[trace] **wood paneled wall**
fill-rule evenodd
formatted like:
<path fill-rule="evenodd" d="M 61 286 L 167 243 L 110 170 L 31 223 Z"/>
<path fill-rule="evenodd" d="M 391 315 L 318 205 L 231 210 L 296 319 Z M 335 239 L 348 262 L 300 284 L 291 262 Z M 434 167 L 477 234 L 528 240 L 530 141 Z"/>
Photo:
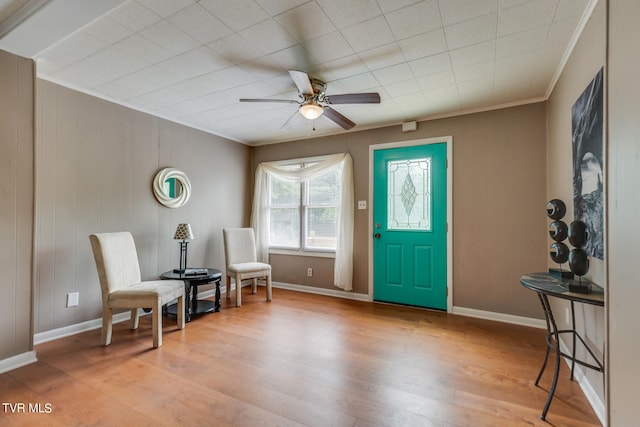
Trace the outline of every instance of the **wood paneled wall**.
<path fill-rule="evenodd" d="M 189 265 L 224 269 L 222 227 L 247 225 L 250 208 L 250 147 L 236 143 L 62 87 L 47 81 L 37 80 L 37 210 L 35 304 L 35 333 L 43 332 L 99 318 L 101 314 L 101 299 L 98 279 L 88 239 L 89 233 L 127 230 L 132 232 L 136 242 L 143 278 L 154 279 L 162 272 L 178 267 L 179 245 L 172 237 L 179 222 L 191 223 L 196 238 L 189 244 Z M 157 171 L 165 167 L 175 167 L 186 173 L 192 185 L 192 196 L 186 206 L 176 209 L 165 208 L 156 201 L 152 192 L 152 181 Z M 66 297 L 68 292 L 79 292 L 80 305 L 73 308 L 66 308 Z"/>
<path fill-rule="evenodd" d="M 32 291 L 33 206 L 34 194 L 34 134 L 33 130 L 34 104 L 33 97 L 34 67 L 32 61 L 5 52 L 0 50 L 0 175 L 0 259 L 0 340 L 0 360 L 32 351 L 32 312 L 31 307 Z"/>
<path fill-rule="evenodd" d="M 367 200 L 369 196 L 369 145 L 448 136 L 453 136 L 453 304 L 457 307 L 540 319 L 543 313 L 534 295 L 519 285 L 519 277 L 526 272 L 545 270 L 547 251 L 546 245 L 547 225 L 544 210 L 546 199 L 545 155 L 546 151 L 546 110 L 544 102 L 418 123 L 417 132 L 402 133 L 399 125 L 385 128 L 293 142 L 255 147 L 253 169 L 261 162 L 349 151 L 354 161 L 355 200 Z M 271 255 L 275 265 L 287 265 L 287 269 L 274 269 L 274 280 L 316 287 L 333 288 L 333 263 L 327 266 L 329 260 L 295 256 Z M 366 294 L 368 290 L 368 243 L 372 236 L 368 229 L 368 210 L 356 210 L 354 229 L 354 293 Z M 317 263 L 324 268 L 314 268 L 314 277 L 306 278 L 306 268 Z"/>

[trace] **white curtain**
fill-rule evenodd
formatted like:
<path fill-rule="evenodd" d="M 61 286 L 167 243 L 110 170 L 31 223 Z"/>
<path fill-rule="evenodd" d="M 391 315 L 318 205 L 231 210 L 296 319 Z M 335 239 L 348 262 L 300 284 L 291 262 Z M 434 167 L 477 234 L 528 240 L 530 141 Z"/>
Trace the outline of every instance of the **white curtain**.
<path fill-rule="evenodd" d="M 259 164 L 256 171 L 254 196 L 252 209 L 251 224 L 255 232 L 258 261 L 268 263 L 269 225 L 268 198 L 268 175 L 281 179 L 296 182 L 300 182 L 319 174 L 336 165 L 343 164 L 341 200 L 341 208 L 338 214 L 337 241 L 336 248 L 334 274 L 334 285 L 347 291 L 352 291 L 353 261 L 353 235 L 354 211 L 353 166 L 350 154 L 345 153 L 328 156 L 320 162 L 308 167 L 292 170 L 286 170 L 273 163 L 264 162 Z"/>

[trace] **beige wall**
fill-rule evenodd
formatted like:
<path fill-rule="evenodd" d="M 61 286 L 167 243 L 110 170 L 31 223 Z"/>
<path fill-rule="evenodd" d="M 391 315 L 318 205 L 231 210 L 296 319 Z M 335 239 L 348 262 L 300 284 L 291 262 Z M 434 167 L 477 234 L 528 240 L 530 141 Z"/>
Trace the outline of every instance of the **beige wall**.
<path fill-rule="evenodd" d="M 606 25 L 605 2 L 599 2 L 581 35 L 548 101 L 548 139 L 547 170 L 548 184 L 547 199 L 558 198 L 567 204 L 567 214 L 564 221 L 568 223 L 573 220 L 573 188 L 571 107 L 606 62 Z M 578 304 L 576 311 L 576 326 L 603 361 L 605 337 L 605 312 L 604 308 Z M 591 370 L 577 368 L 586 374 L 588 382 L 595 392 L 600 402 L 604 403 L 604 385 L 602 374 Z M 590 270 L 586 277 L 603 287 L 605 286 L 605 273 L 604 261 L 590 257 Z M 567 327 L 565 312 L 569 309 L 569 304 L 562 300 L 550 299 L 560 330 Z M 578 356 L 585 359 L 588 354 L 579 346 Z M 567 336 L 565 343 L 569 349 L 571 345 Z M 557 267 L 549 258 L 549 266 Z M 547 244 L 552 243 L 549 237 Z"/>
<path fill-rule="evenodd" d="M 32 61 L 0 51 L 0 169 L 2 176 L 0 183 L 0 272 L 0 360 L 25 353 L 32 350 L 32 313 L 31 309 L 32 289 L 33 204 L 34 191 L 33 168 L 33 150 L 34 146 L 33 121 L 33 91 L 34 69 Z"/>
<path fill-rule="evenodd" d="M 354 161 L 355 200 L 367 200 L 369 193 L 369 145 L 434 137 L 453 136 L 453 228 L 454 306 L 499 313 L 538 318 L 542 316 L 537 300 L 519 284 L 519 276 L 528 272 L 544 270 L 546 266 L 546 218 L 544 208 L 546 203 L 545 152 L 546 129 L 545 104 L 534 104 L 419 123 L 418 132 L 402 133 L 399 126 L 286 143 L 260 146 L 254 149 L 253 171 L 259 162 L 287 159 L 349 151 Z M 326 259 L 272 255 L 274 281 L 328 288 L 333 288 L 333 263 Z M 366 294 L 368 290 L 368 211 L 355 209 L 354 293 Z M 314 277 L 306 278 L 306 268 L 317 264 L 323 266 L 321 270 L 314 269 Z"/>
<path fill-rule="evenodd" d="M 245 146 L 67 89 L 46 81 L 37 80 L 37 212 L 35 300 L 35 332 L 39 333 L 101 317 L 101 298 L 97 275 L 88 240 L 89 233 L 125 230 L 131 231 L 136 241 L 143 279 L 157 278 L 158 274 L 178 266 L 179 245 L 172 237 L 179 222 L 190 222 L 196 238 L 189 244 L 189 265 L 225 268 L 221 228 L 228 226 L 240 226 L 248 224 L 250 148 Z M 152 179 L 159 169 L 171 166 L 186 172 L 192 184 L 192 195 L 187 205 L 178 209 L 168 209 L 154 199 L 151 188 Z M 80 305 L 74 308 L 65 308 L 68 292 L 80 292 Z"/>
<path fill-rule="evenodd" d="M 640 381 L 640 371 L 638 367 L 638 355 L 640 351 L 640 333 L 638 313 L 638 304 L 640 300 L 640 284 L 638 278 L 638 268 L 640 256 L 640 200 L 638 187 L 640 182 L 640 61 L 637 44 L 640 39 L 640 3 L 636 0 L 610 0 L 608 83 L 609 87 L 608 220 L 609 241 L 608 270 L 608 332 L 609 406 L 610 426 L 636 425 L 640 419 L 640 406 L 638 402 L 638 385 Z"/>

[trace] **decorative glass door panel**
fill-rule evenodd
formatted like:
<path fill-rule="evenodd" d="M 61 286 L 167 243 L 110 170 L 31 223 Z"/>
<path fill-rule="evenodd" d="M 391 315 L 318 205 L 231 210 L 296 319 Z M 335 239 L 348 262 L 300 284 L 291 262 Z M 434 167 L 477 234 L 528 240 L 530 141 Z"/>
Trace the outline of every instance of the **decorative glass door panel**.
<path fill-rule="evenodd" d="M 419 158 L 421 159 L 395 160 L 387 162 L 388 184 L 387 195 L 388 199 L 387 230 L 418 230 L 431 231 L 431 158 Z"/>

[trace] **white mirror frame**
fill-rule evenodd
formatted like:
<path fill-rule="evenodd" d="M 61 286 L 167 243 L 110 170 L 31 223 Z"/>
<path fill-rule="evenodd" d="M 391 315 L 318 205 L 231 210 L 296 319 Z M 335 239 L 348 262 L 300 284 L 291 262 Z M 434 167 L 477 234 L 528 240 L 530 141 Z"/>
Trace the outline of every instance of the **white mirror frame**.
<path fill-rule="evenodd" d="M 153 191 L 156 198 L 160 203 L 169 208 L 177 208 L 185 205 L 191 196 L 191 185 L 187 176 L 182 172 L 174 168 L 164 168 L 157 173 L 153 181 Z M 173 178 L 181 184 L 181 192 L 177 197 L 171 198 L 164 190 L 164 181 Z"/>

